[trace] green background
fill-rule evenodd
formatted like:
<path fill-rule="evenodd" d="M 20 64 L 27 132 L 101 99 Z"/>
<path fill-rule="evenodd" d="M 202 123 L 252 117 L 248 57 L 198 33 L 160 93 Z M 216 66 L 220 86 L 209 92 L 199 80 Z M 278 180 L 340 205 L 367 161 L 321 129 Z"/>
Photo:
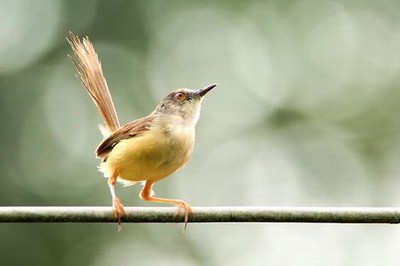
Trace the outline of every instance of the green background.
<path fill-rule="evenodd" d="M 93 104 L 76 78 L 74 69 L 65 54 L 72 53 L 65 38 L 70 30 L 82 37 L 89 35 L 98 51 L 122 124 L 148 114 L 169 91 L 180 87 L 199 88 L 217 81 L 220 85 L 206 96 L 198 125 L 195 152 L 187 167 L 155 186 L 156 195 L 184 199 L 194 206 L 394 206 L 400 205 L 399 187 L 400 123 L 400 1 L 377 1 L 156 1 L 0 0 L 0 169 L 1 175 L 0 206 L 111 206 L 111 201 L 106 180 L 96 170 L 98 163 L 93 151 L 102 138 L 96 127 L 101 121 Z M 400 260 L 400 229 L 393 225 L 244 224 L 190 224 L 183 235 L 181 224 L 125 224 L 120 234 L 115 224 L 0 224 L 0 260 L 3 265 L 397 265 Z M 155 206 L 138 199 L 139 186 L 124 188 L 117 186 L 117 193 L 127 206 Z"/>

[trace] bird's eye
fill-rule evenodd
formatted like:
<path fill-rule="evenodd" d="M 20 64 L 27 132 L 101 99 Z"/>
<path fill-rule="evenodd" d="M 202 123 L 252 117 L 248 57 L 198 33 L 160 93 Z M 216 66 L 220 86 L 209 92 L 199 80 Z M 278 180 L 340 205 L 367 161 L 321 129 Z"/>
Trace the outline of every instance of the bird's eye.
<path fill-rule="evenodd" d="M 179 101 L 182 101 L 186 99 L 186 94 L 182 92 L 179 92 L 175 94 L 175 98 Z"/>

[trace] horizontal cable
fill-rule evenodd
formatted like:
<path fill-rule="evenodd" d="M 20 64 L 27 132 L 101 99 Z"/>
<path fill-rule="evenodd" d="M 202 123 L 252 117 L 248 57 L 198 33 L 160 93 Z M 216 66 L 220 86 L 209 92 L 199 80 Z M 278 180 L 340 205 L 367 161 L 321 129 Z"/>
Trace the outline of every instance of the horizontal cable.
<path fill-rule="evenodd" d="M 303 223 L 400 223 L 400 208 L 356 207 L 253 207 L 192 207 L 192 212 L 189 218 L 189 222 L 198 223 L 241 223 L 256 222 Z M 113 215 L 113 209 L 110 207 L 58 207 L 60 206 L 48 207 L 11 207 L 0 207 L 0 223 L 108 223 L 116 221 Z M 126 216 L 121 217 L 122 222 L 137 223 L 160 223 L 183 222 L 183 217 L 182 212 L 175 218 L 176 208 L 170 207 L 126 207 Z"/>

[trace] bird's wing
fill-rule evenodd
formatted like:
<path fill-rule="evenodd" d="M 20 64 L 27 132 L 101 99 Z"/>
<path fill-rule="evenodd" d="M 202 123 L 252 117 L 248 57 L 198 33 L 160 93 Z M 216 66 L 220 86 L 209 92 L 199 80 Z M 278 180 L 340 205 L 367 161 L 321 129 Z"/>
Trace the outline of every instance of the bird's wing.
<path fill-rule="evenodd" d="M 143 132 L 148 131 L 150 127 L 155 116 L 146 116 L 148 117 L 141 118 L 133 121 L 121 127 L 115 131 L 108 137 L 102 141 L 96 149 L 96 153 L 97 157 L 102 158 L 104 162 L 111 151 L 121 140 L 126 139 L 132 138 L 142 134 Z"/>

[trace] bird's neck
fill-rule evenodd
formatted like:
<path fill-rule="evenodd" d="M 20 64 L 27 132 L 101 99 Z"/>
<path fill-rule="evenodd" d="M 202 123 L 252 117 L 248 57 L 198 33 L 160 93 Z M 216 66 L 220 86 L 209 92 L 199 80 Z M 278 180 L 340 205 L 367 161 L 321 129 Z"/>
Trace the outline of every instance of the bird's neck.
<path fill-rule="evenodd" d="M 160 129 L 162 131 L 169 134 L 175 132 L 177 133 L 182 132 L 186 132 L 190 134 L 193 132 L 194 133 L 197 120 L 197 119 L 190 118 L 188 117 L 184 117 L 180 115 L 171 114 L 165 115 L 167 114 L 160 114 L 154 123 L 158 124 L 155 126 Z"/>

